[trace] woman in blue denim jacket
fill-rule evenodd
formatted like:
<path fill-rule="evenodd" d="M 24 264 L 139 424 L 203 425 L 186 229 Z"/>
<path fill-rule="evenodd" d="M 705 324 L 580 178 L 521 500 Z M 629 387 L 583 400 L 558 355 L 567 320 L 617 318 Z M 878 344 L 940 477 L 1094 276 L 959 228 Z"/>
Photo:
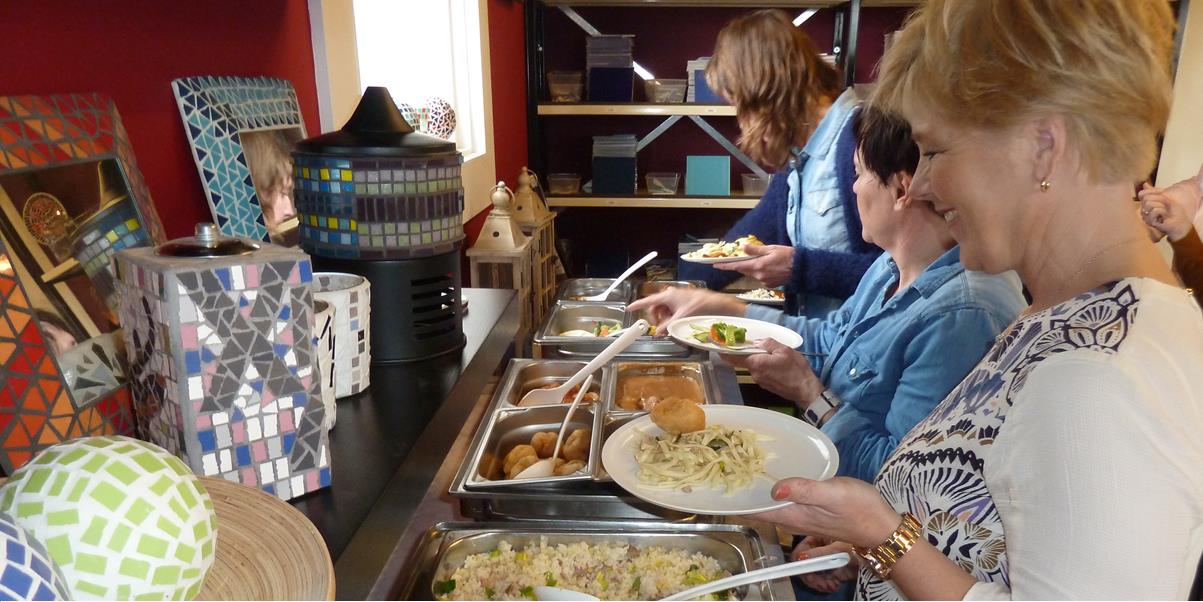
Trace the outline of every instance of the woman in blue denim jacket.
<path fill-rule="evenodd" d="M 859 103 L 855 90 L 840 91 L 838 74 L 820 58 L 812 41 L 779 10 L 765 10 L 738 17 L 720 32 L 707 74 L 708 83 L 735 106 L 741 131 L 739 144 L 751 157 L 765 165 L 784 169 L 774 176 L 761 201 L 729 230 L 723 240 L 731 240 L 754 233 L 766 245 L 746 248 L 756 259 L 711 267 L 681 262 L 678 269 L 679 278 L 705 280 L 710 288 L 721 288 L 743 274 L 759 279 L 769 286 L 785 285 L 791 314 L 800 309 L 810 316 L 827 315 L 853 292 L 865 271 L 882 250 L 860 237 L 861 223 L 853 189 L 855 137 L 850 123 Z"/>
<path fill-rule="evenodd" d="M 728 295 L 697 289 L 672 289 L 633 303 L 630 310 L 647 309 L 662 331 L 670 320 L 691 315 L 737 315 L 783 324 L 803 334 L 804 343 L 798 351 L 768 339 L 760 345 L 769 353 L 727 359 L 747 366 L 759 385 L 796 403 L 807 420 L 820 426 L 836 445 L 840 458 L 838 474 L 871 481 L 900 439 L 960 382 L 1026 304 L 1015 274 L 991 275 L 965 271 L 945 222 L 927 203 L 915 202 L 909 194 L 910 182 L 919 157 L 906 122 L 866 107 L 855 119 L 860 142 L 857 158 L 858 176 L 855 188 L 865 239 L 887 250 L 866 272 L 854 294 L 830 317 L 789 316 L 776 309 L 745 304 Z"/>

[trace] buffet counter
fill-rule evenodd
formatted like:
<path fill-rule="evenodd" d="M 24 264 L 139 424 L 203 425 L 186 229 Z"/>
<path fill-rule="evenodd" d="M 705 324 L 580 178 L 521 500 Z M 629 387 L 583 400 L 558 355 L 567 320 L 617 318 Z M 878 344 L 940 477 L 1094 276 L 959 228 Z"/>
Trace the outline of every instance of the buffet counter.
<path fill-rule="evenodd" d="M 514 291 L 464 288 L 463 297 L 469 304 L 463 322 L 466 344 L 461 350 L 421 361 L 386 366 L 372 365 L 371 386 L 362 394 L 338 400 L 337 422 L 330 434 L 333 475 L 332 486 L 291 502 L 315 524 L 329 547 L 336 574 L 336 594 L 339 599 L 361 599 L 384 596 L 395 571 L 390 564 L 399 541 L 415 523 L 427 529 L 432 523 L 421 520 L 419 509 L 439 470 L 461 431 L 476 423 L 469 415 L 480 410 L 478 400 L 499 367 L 503 366 L 516 332 L 518 307 Z"/>

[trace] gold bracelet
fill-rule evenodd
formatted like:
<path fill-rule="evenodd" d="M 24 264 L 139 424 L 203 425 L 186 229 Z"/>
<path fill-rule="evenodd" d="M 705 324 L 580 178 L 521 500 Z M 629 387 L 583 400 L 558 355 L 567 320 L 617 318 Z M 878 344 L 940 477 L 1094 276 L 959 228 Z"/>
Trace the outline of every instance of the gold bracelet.
<path fill-rule="evenodd" d="M 922 536 L 922 527 L 918 520 L 910 513 L 904 513 L 900 525 L 882 544 L 872 548 L 865 548 L 853 546 L 854 552 L 864 560 L 872 571 L 882 580 L 888 580 L 895 565 L 913 546 Z"/>

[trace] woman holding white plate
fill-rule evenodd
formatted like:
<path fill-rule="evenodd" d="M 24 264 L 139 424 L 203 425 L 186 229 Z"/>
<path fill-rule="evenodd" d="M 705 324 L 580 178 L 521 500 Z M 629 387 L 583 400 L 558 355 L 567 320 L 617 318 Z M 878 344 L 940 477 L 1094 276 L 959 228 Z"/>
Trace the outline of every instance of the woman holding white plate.
<path fill-rule="evenodd" d="M 1174 27 L 1169 2 L 1100 0 L 965 1 L 929 0 L 916 10 L 883 59 L 875 103 L 906 115 L 923 155 L 911 192 L 949 221 L 967 267 L 994 273 L 1016 270 L 1032 296 L 1032 304 L 962 383 L 901 441 L 871 486 L 853 479 L 784 479 L 776 484 L 773 498 L 796 503 L 762 516 L 795 531 L 825 536 L 855 546 L 860 557 L 858 599 L 1187 599 L 1203 552 L 1203 346 L 1203 314 L 1176 279 L 1133 211 L 1131 187 L 1152 169 L 1171 105 L 1170 66 Z"/>
<path fill-rule="evenodd" d="M 748 305 L 727 295 L 705 290 L 674 288 L 633 303 L 631 310 L 649 309 L 652 320 L 664 330 L 670 320 L 699 315 L 741 316 L 781 324 L 802 335 L 803 344 L 798 351 L 770 339 L 759 344 L 766 352 L 733 360 L 747 366 L 759 385 L 797 403 L 805 419 L 821 428 L 836 444 L 841 459 L 838 474 L 870 481 L 904 434 L 936 405 L 985 353 L 998 333 L 1016 317 L 1024 303 L 1015 275 L 989 276 L 965 271 L 944 220 L 909 194 L 911 178 L 920 157 L 905 122 L 876 110 L 862 110 L 854 120 L 859 142 L 855 158 L 858 176 L 854 186 L 865 239 L 887 250 L 867 271 L 853 296 L 828 318 L 791 317 L 776 309 Z M 759 339 L 751 324 L 748 335 Z"/>

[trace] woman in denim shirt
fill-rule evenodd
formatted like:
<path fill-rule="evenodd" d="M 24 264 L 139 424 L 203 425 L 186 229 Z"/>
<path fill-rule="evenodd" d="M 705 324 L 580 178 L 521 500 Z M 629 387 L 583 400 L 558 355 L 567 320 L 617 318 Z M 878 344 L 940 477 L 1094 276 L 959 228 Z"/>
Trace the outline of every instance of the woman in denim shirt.
<path fill-rule="evenodd" d="M 1025 304 L 1016 275 L 988 275 L 965 271 L 944 220 L 925 203 L 918 203 L 909 196 L 909 185 L 919 157 L 905 121 L 865 108 L 854 119 L 861 143 L 857 157 L 859 173 L 855 188 L 866 240 L 880 245 L 887 250 L 866 272 L 854 294 L 830 317 L 788 316 L 781 311 L 757 305 L 748 306 L 728 295 L 697 289 L 672 289 L 631 304 L 631 311 L 647 308 L 662 331 L 670 320 L 691 315 L 738 315 L 783 324 L 804 335 L 801 350 L 789 349 L 770 339 L 761 344 L 769 353 L 730 359 L 746 365 L 760 386 L 795 402 L 807 420 L 820 426 L 836 445 L 841 459 L 838 474 L 871 481 L 900 439 L 961 381 Z"/>
<path fill-rule="evenodd" d="M 719 35 L 706 77 L 711 86 L 735 106 L 741 131 L 739 144 L 751 157 L 765 165 L 784 169 L 774 176 L 762 200 L 723 237 L 729 241 L 752 233 L 767 244 L 747 249 L 756 259 L 711 267 L 685 263 L 679 265 L 680 278 L 705 280 L 710 288 L 721 288 L 743 274 L 756 278 L 771 286 L 785 285 L 791 313 L 800 310 L 811 316 L 827 315 L 852 293 L 864 272 L 880 253 L 880 248 L 860 238 L 861 223 L 852 189 L 855 140 L 850 123 L 860 101 L 852 89 L 840 93 L 838 73 L 820 58 L 812 41 L 779 10 L 764 10 L 734 19 Z"/>

